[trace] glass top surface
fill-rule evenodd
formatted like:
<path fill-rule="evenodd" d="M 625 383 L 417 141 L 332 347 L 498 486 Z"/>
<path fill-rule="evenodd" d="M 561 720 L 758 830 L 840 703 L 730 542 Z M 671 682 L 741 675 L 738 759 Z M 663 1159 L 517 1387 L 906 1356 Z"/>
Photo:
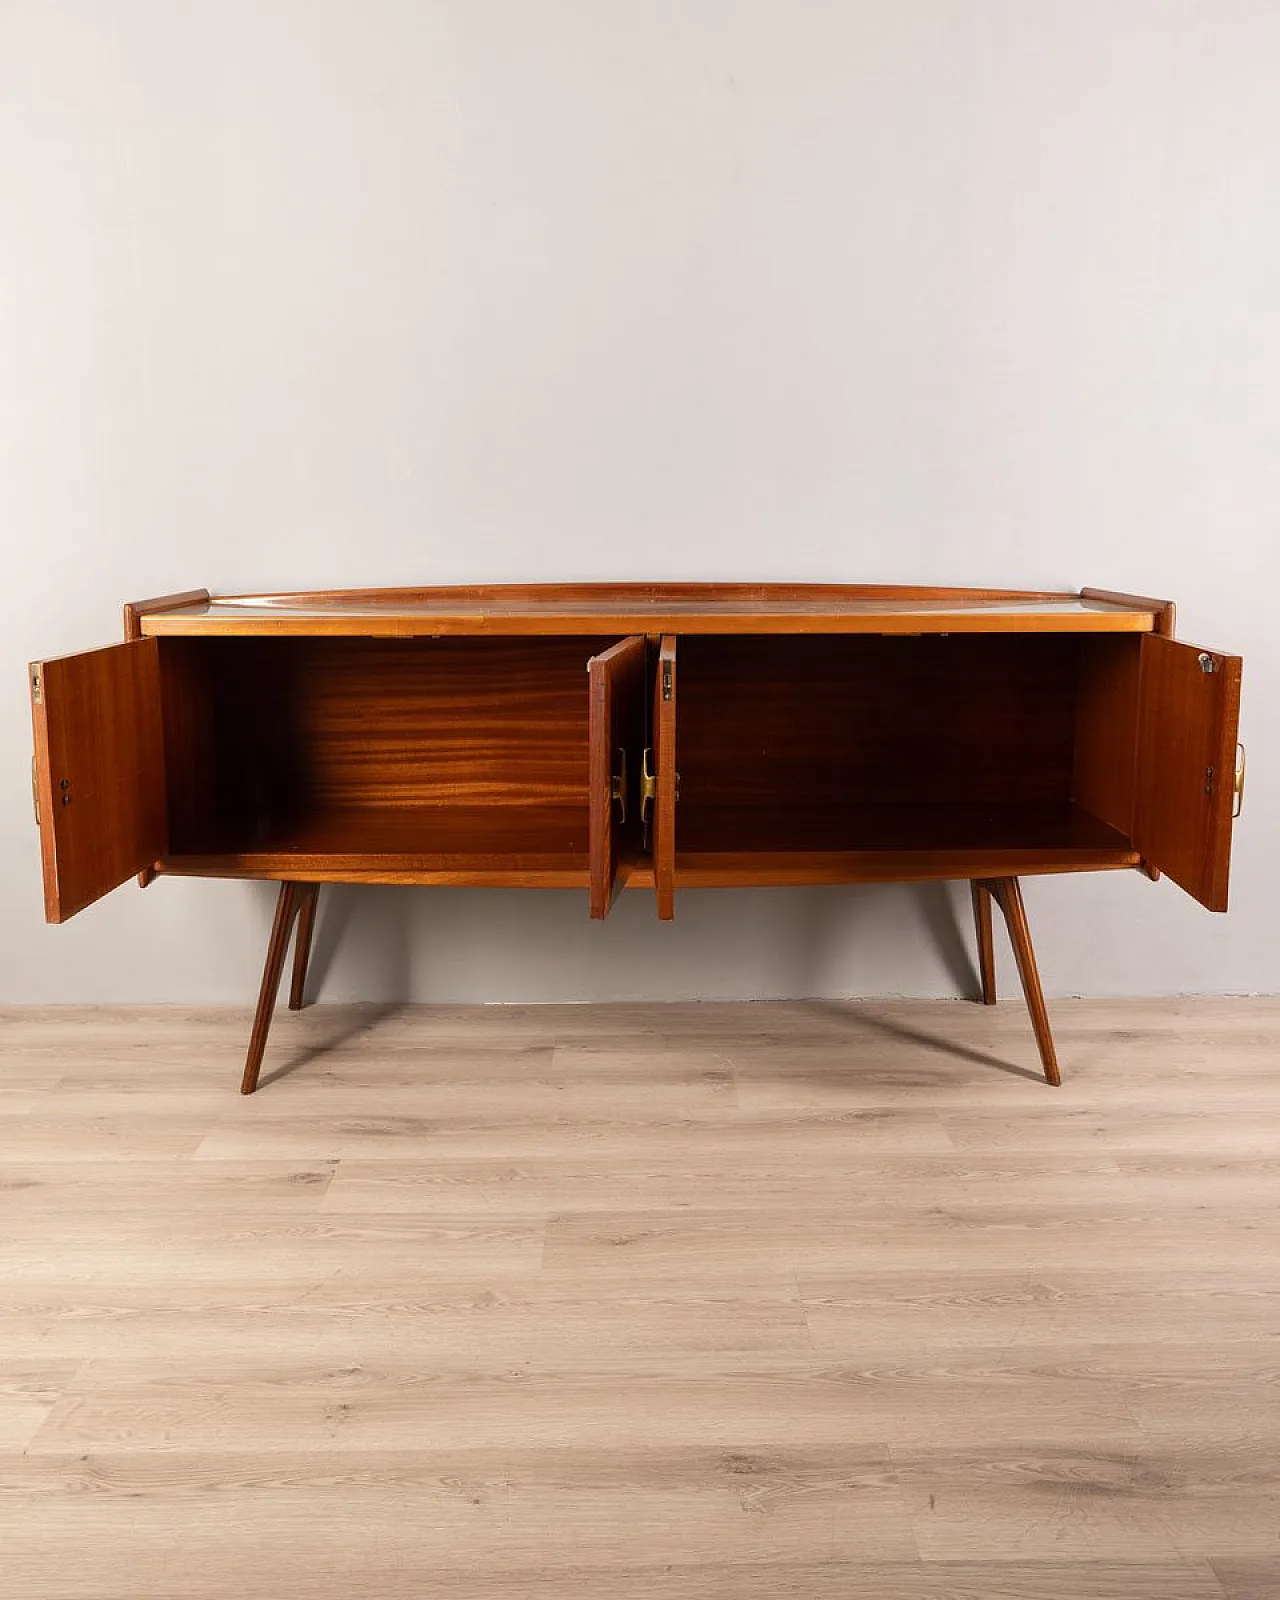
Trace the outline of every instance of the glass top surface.
<path fill-rule="evenodd" d="M 451 634 L 753 633 L 1016 631 L 1151 631 L 1159 603 L 1131 603 L 1075 593 L 806 584 L 587 584 L 573 585 L 508 585 L 220 596 L 167 609 L 162 602 L 140 615 L 143 634 L 308 634 L 405 637 Z"/>

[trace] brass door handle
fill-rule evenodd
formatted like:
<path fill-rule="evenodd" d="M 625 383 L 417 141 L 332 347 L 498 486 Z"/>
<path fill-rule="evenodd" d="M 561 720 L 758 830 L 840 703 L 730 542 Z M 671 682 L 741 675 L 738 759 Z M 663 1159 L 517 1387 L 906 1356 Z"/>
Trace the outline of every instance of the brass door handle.
<path fill-rule="evenodd" d="M 1232 815 L 1233 820 L 1241 815 L 1245 788 L 1246 766 L 1246 746 L 1241 742 L 1237 742 L 1236 761 L 1233 780 L 1234 804 Z"/>
<path fill-rule="evenodd" d="M 647 747 L 643 750 L 641 780 L 641 818 L 647 823 L 650 819 L 653 805 L 657 795 L 657 776 L 652 767 L 653 751 L 651 747 Z"/>
<path fill-rule="evenodd" d="M 33 810 L 36 825 L 39 827 L 41 823 L 36 759 L 33 754 L 31 765 L 31 791 Z"/>

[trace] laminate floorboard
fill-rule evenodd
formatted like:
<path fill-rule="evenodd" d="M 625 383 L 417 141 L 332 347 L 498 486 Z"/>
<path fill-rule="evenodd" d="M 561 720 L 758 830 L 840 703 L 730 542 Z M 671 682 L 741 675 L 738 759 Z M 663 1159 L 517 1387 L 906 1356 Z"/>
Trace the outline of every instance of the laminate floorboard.
<path fill-rule="evenodd" d="M 1045 1088 L 1022 1006 L 932 1002 L 534 1007 L 319 1007 L 277 1019 L 258 1096 L 238 1095 L 245 1013 L 183 1007 L 0 1011 L 0 1587 L 25 1600 L 812 1600 L 1278 1600 L 1280 1568 L 1280 999 L 1059 1002 L 1052 1007 L 1065 1084 Z"/>

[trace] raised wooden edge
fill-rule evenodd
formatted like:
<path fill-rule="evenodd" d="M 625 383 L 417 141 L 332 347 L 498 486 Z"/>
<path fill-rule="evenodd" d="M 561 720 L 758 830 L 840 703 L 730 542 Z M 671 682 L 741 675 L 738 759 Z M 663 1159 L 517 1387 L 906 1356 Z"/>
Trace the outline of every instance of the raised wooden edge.
<path fill-rule="evenodd" d="M 1173 601 L 1133 595 L 1125 593 L 1085 587 L 1080 592 L 1081 598 L 1114 605 L 1150 610 L 1153 617 L 1152 632 L 1173 638 L 1176 622 L 1176 607 Z"/>
<path fill-rule="evenodd" d="M 196 589 L 143 600 L 125 603 L 123 607 L 123 623 L 126 642 L 133 642 L 143 637 L 142 618 L 144 614 L 168 611 L 187 606 L 208 603 L 211 593 L 206 589 Z M 154 880 L 156 870 L 153 864 L 145 868 L 137 875 L 138 887 L 145 888 Z"/>
<path fill-rule="evenodd" d="M 717 602 L 729 598 L 739 602 L 770 600 L 785 596 L 798 602 L 834 596 L 872 600 L 905 600 L 925 598 L 993 603 L 1015 600 L 1056 601 L 1080 598 L 1079 591 L 1058 589 L 1014 589 L 951 585 L 900 585 L 791 581 L 586 581 L 566 583 L 528 582 L 356 588 L 337 590 L 236 593 L 216 596 L 216 603 L 260 607 L 354 605 L 386 606 L 442 601 L 476 605 L 571 599 L 608 605 L 626 597 L 653 600 L 666 597 Z M 186 603 L 199 604 L 210 597 L 198 595 Z M 154 609 L 169 609 L 168 605 L 147 602 Z"/>
<path fill-rule="evenodd" d="M 188 606 L 208 603 L 211 597 L 208 589 L 198 589 L 137 601 L 125 603 L 123 609 L 124 632 L 126 641 L 133 641 L 143 636 L 142 617 L 146 615 L 170 611 Z"/>

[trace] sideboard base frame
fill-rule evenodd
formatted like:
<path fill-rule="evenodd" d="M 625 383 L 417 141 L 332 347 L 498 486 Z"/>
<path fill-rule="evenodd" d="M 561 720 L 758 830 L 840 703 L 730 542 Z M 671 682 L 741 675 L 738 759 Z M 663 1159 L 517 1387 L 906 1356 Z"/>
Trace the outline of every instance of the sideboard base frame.
<path fill-rule="evenodd" d="M 971 880 L 970 886 L 975 916 L 982 1004 L 994 1005 L 997 999 L 991 902 L 999 906 L 1006 922 L 1045 1077 L 1049 1086 L 1061 1086 L 1061 1076 L 1018 877 Z M 280 883 L 240 1092 L 246 1096 L 256 1091 L 287 952 L 295 922 L 294 964 L 288 1008 L 301 1010 L 321 884 L 287 880 Z"/>

